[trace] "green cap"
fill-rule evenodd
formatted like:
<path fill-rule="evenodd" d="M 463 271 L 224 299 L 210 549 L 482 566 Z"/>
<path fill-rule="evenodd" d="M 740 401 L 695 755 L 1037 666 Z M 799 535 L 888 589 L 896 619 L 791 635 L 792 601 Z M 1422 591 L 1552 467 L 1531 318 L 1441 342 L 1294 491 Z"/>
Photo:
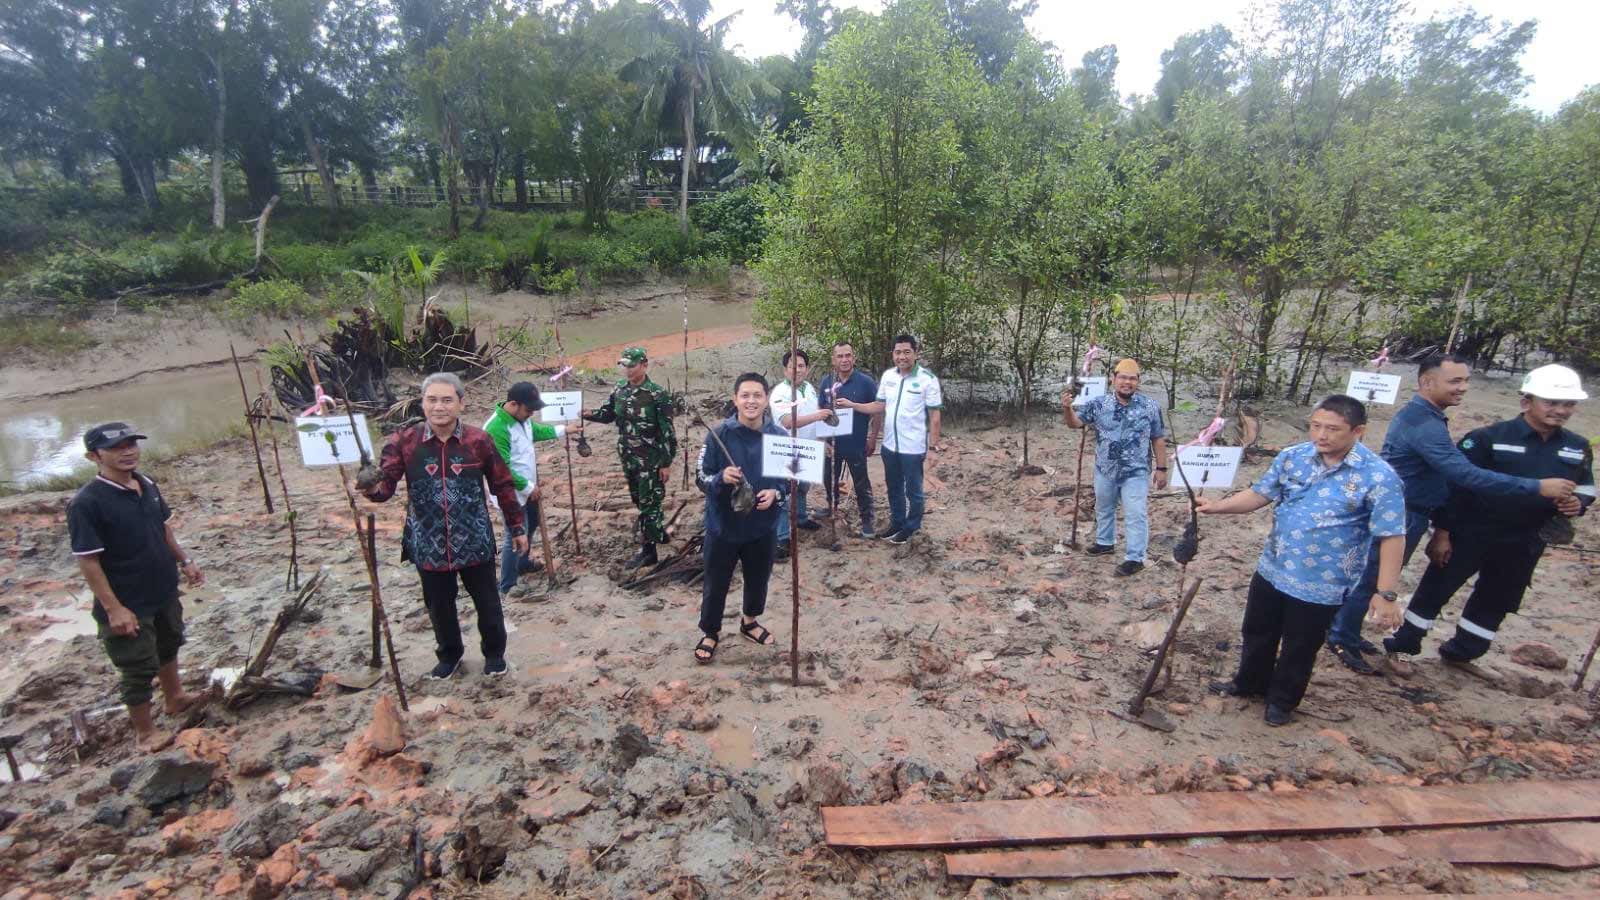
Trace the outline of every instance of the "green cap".
<path fill-rule="evenodd" d="M 622 365 L 632 366 L 647 362 L 647 357 L 645 349 L 639 346 L 635 346 L 627 348 L 622 352 L 618 361 Z"/>

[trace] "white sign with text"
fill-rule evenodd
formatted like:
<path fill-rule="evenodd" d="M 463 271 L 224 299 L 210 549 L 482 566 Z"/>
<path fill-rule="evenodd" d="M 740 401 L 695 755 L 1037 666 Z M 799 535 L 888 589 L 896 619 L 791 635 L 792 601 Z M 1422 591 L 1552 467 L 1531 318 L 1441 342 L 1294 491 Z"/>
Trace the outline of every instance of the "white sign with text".
<path fill-rule="evenodd" d="M 1360 401 L 1392 405 L 1396 403 L 1402 376 L 1368 372 L 1353 371 L 1350 375 L 1346 393 Z"/>
<path fill-rule="evenodd" d="M 762 473 L 765 478 L 794 479 L 813 484 L 822 484 L 824 480 L 824 445 L 821 441 L 763 435 L 763 460 Z"/>
<path fill-rule="evenodd" d="M 1099 396 L 1106 394 L 1108 382 L 1107 377 L 1097 376 L 1080 379 L 1081 389 L 1072 402 L 1072 406 L 1079 406 Z"/>
<path fill-rule="evenodd" d="M 837 426 L 829 426 L 826 421 L 821 421 L 815 424 L 815 436 L 821 438 L 844 436 L 849 436 L 853 430 L 854 409 L 835 409 L 839 422 Z"/>
<path fill-rule="evenodd" d="M 540 395 L 546 405 L 540 410 L 542 422 L 549 423 L 565 422 L 576 420 L 580 417 L 583 401 L 582 390 L 577 391 L 545 392 Z"/>
<path fill-rule="evenodd" d="M 1242 447 L 1213 447 L 1196 445 L 1182 448 L 1178 453 L 1174 464 L 1181 467 L 1181 474 L 1174 470 L 1169 481 L 1169 488 L 1181 487 L 1186 479 L 1190 488 L 1194 490 L 1231 487 L 1236 477 L 1243 454 Z"/>
<path fill-rule="evenodd" d="M 364 414 L 355 414 L 356 431 L 352 431 L 350 416 L 344 415 L 324 417 L 296 417 L 295 423 L 303 464 L 309 467 L 330 466 L 342 464 L 360 465 L 363 449 L 376 461 L 377 455 L 373 453 L 370 432 Z"/>

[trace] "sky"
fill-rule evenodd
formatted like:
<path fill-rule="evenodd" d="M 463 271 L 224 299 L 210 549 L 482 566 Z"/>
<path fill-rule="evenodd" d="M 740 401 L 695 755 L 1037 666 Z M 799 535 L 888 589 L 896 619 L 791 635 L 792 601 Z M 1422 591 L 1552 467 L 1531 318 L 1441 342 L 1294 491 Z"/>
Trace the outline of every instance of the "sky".
<path fill-rule="evenodd" d="M 1076 66 L 1084 52 L 1109 43 L 1118 46 L 1118 94 L 1150 94 L 1160 74 L 1160 55 L 1178 36 L 1221 22 L 1239 35 L 1247 33 L 1246 21 L 1254 0 L 1042 0 L 1029 25 L 1036 36 L 1055 45 L 1070 66 Z M 1521 63 L 1532 81 L 1522 101 L 1541 113 L 1553 113 L 1588 85 L 1600 83 L 1600 59 L 1594 54 L 1593 37 L 1600 33 L 1600 3 L 1593 0 L 1475 0 L 1469 5 L 1481 15 L 1518 22 L 1531 18 L 1538 20 L 1537 34 Z M 732 26 L 732 41 L 747 58 L 792 53 L 799 45 L 802 33 L 788 17 L 774 12 L 775 0 L 714 0 L 714 15 L 739 14 Z M 1419 21 L 1456 10 L 1464 4 L 1451 0 L 1410 0 L 1411 15 Z M 836 5 L 878 11 L 884 4 L 875 0 L 836 0 Z"/>

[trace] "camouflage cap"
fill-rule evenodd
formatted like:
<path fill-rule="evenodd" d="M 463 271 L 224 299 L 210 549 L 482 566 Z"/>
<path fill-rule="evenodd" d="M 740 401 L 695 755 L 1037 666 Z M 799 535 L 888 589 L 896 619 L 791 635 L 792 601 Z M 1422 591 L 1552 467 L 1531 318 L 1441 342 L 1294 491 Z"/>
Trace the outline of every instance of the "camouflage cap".
<path fill-rule="evenodd" d="M 645 349 L 641 346 L 627 347 L 621 354 L 618 361 L 619 365 L 632 366 L 648 361 Z"/>

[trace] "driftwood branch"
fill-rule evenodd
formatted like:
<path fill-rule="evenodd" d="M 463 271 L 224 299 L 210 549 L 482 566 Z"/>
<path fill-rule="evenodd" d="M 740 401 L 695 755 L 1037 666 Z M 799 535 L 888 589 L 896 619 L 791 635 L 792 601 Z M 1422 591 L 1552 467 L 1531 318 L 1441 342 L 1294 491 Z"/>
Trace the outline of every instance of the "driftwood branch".
<path fill-rule="evenodd" d="M 304 610 L 325 579 L 326 571 L 318 571 L 285 605 L 275 618 L 261 646 L 248 664 L 240 677 L 229 690 L 224 699 L 225 705 L 232 706 L 241 696 L 247 683 L 253 679 L 261 679 L 277 643 L 286 629 Z"/>

